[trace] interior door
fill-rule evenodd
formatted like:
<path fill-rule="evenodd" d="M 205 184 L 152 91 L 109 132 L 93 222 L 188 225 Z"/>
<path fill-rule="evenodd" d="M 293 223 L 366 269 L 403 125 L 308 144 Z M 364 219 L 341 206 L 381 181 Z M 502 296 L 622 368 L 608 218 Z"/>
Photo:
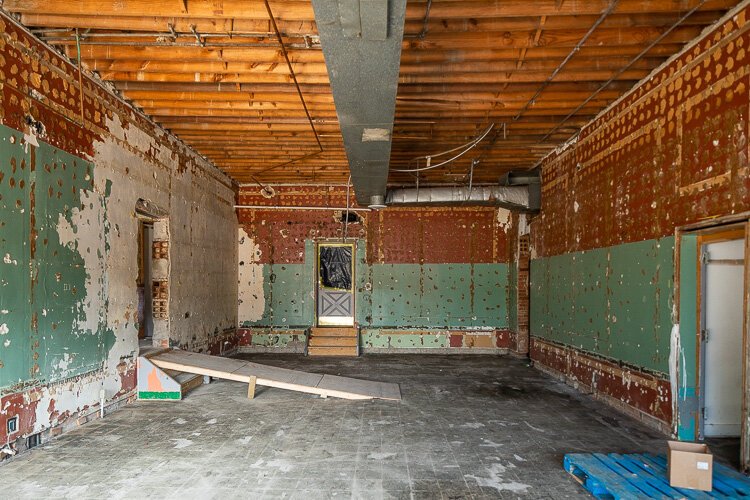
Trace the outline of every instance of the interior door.
<path fill-rule="evenodd" d="M 702 391 L 703 406 L 702 433 L 704 437 L 736 437 L 741 436 L 743 392 L 743 307 L 744 285 L 744 240 L 737 239 L 704 244 L 702 248 L 702 298 L 701 317 L 702 327 L 701 331 L 703 359 L 701 370 L 703 376 Z"/>
<path fill-rule="evenodd" d="M 317 271 L 317 318 L 319 326 L 354 326 L 354 300 L 353 281 L 354 275 L 353 256 L 354 244 L 320 243 L 318 246 Z"/>

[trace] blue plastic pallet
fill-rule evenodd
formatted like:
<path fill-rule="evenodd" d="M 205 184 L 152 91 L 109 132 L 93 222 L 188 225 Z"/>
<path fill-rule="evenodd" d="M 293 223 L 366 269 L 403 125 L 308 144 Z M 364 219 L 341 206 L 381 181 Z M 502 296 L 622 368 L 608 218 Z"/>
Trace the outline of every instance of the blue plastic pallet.
<path fill-rule="evenodd" d="M 564 455 L 563 467 L 597 499 L 631 499 L 650 498 L 673 499 L 744 498 L 750 498 L 750 478 L 728 467 L 714 462 L 713 467 L 713 490 L 709 492 L 671 487 L 668 480 L 666 459 L 663 455 L 637 454 L 622 455 L 618 454 L 581 453 Z"/>

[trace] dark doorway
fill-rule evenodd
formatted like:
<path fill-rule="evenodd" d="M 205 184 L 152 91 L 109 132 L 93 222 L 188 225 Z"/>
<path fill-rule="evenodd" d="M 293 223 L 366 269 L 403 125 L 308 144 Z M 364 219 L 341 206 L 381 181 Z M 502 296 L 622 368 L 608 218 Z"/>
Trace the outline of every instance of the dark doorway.
<path fill-rule="evenodd" d="M 151 339 L 153 335 L 152 294 L 151 286 L 152 280 L 152 257 L 153 235 L 153 226 L 151 222 L 139 221 L 138 242 L 138 273 L 137 282 L 138 304 L 138 339 Z"/>

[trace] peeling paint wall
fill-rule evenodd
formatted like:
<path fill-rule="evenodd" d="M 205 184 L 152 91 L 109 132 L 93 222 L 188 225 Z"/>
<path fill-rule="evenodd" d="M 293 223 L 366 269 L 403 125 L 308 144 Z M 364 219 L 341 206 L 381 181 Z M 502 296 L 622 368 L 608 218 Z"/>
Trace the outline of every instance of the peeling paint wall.
<path fill-rule="evenodd" d="M 683 225 L 750 210 L 750 177 L 748 167 L 748 112 L 750 85 L 750 38 L 747 6 L 698 40 L 584 128 L 577 141 L 543 161 L 542 213 L 532 221 L 531 304 L 531 335 L 537 340 L 531 354 L 537 362 L 587 386 L 584 377 L 607 381 L 605 392 L 617 401 L 668 424 L 672 424 L 670 373 L 678 373 L 668 364 L 677 358 L 670 350 L 676 343 L 671 334 L 675 322 L 675 229 Z M 592 359 L 600 360 L 586 376 L 573 369 L 574 365 Z M 695 372 L 695 354 L 688 353 L 684 369 Z M 658 390 L 647 389 L 638 379 L 654 379 Z M 623 378 L 615 374 L 624 367 L 639 376 Z M 694 330 L 681 335 L 695 336 Z"/>
<path fill-rule="evenodd" d="M 100 405 L 100 391 L 104 391 L 107 406 L 129 397 L 135 385 L 135 357 L 138 351 L 137 288 L 138 224 L 134 208 L 138 199 L 145 199 L 164 209 L 169 216 L 155 225 L 169 237 L 168 269 L 169 295 L 164 342 L 194 350 L 210 350 L 236 326 L 236 217 L 233 210 L 234 190 L 226 177 L 178 141 L 84 76 L 83 119 L 77 70 L 0 13 L 0 243 L 0 344 L 0 442 L 22 443 L 25 435 L 62 428 L 83 420 Z M 7 437 L 5 421 L 18 415 L 19 431 Z"/>
<path fill-rule="evenodd" d="M 505 209 L 465 208 L 391 208 L 378 212 L 358 212 L 362 220 L 347 227 L 347 237 L 355 243 L 355 320 L 362 329 L 361 344 L 367 350 L 389 349 L 460 348 L 507 349 L 509 254 L 506 243 L 511 221 L 510 213 Z M 285 346 L 298 340 L 284 330 L 303 331 L 315 324 L 315 241 L 343 238 L 342 211 L 239 209 L 240 234 L 238 319 L 244 334 L 253 340 L 250 345 Z M 276 196 L 269 199 L 262 197 L 256 188 L 245 188 L 239 195 L 240 205 L 323 206 L 346 207 L 346 189 L 342 187 L 276 186 Z M 272 331 L 279 339 L 265 337 Z"/>
<path fill-rule="evenodd" d="M 251 237 L 245 231 L 241 226 L 238 230 L 238 317 L 241 321 L 256 322 L 261 320 L 264 312 L 265 298 L 263 272 L 263 266 L 260 262 L 260 250 Z"/>

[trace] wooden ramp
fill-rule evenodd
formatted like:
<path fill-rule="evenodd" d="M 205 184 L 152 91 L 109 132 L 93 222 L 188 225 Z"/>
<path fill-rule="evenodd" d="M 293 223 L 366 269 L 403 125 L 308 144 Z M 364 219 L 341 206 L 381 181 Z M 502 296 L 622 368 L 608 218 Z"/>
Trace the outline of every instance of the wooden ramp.
<path fill-rule="evenodd" d="M 254 389 L 254 384 L 318 395 L 322 397 L 335 397 L 356 400 L 376 399 L 401 400 L 400 388 L 397 384 L 378 382 L 331 375 L 316 374 L 276 367 L 245 361 L 178 350 L 172 350 L 149 357 L 150 361 L 160 368 L 242 382 L 249 384 L 249 396 Z"/>

